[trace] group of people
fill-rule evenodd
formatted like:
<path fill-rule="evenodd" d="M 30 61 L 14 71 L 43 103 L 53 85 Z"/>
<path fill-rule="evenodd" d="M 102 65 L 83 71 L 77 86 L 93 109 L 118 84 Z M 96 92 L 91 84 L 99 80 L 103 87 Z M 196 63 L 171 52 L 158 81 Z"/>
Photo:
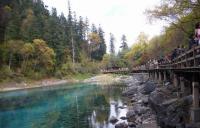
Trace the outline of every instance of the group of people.
<path fill-rule="evenodd" d="M 186 51 L 186 47 L 185 49 L 184 45 L 178 45 L 175 49 L 171 50 L 173 51 L 167 55 L 160 57 L 160 59 L 155 59 L 149 60 L 146 64 L 139 67 L 137 68 L 145 68 L 143 67 L 150 68 L 158 68 L 158 65 L 161 64 L 166 64 L 171 62 L 177 57 Z M 193 34 L 188 38 L 190 38 L 189 43 L 188 49 L 190 49 L 196 46 L 200 45 L 200 22 L 199 22 L 195 25 L 195 29 L 194 34 Z"/>
<path fill-rule="evenodd" d="M 164 57 L 158 60 L 158 62 L 159 64 L 171 62 L 173 60 L 181 54 L 185 52 L 186 51 L 186 47 L 185 49 L 184 45 L 179 45 L 173 50 L 172 51 L 169 55 L 167 55 Z M 189 44 L 188 48 L 190 49 L 196 46 L 200 45 L 200 22 L 198 22 L 195 26 L 194 35 L 193 33 L 190 37 Z"/>
<path fill-rule="evenodd" d="M 156 59 L 150 60 L 147 62 L 147 67 L 152 68 L 158 68 L 158 65 L 161 64 L 165 64 L 169 63 L 174 59 L 186 51 L 185 47 L 183 45 L 181 46 L 178 45 L 177 48 L 176 48 L 173 50 L 172 51 L 170 54 L 160 57 L 160 59 Z"/>
<path fill-rule="evenodd" d="M 181 46 L 178 45 L 177 48 L 175 48 L 172 52 L 171 56 L 171 60 L 175 59 L 177 57 L 181 54 L 185 52 L 186 50 L 186 49 L 183 45 Z"/>

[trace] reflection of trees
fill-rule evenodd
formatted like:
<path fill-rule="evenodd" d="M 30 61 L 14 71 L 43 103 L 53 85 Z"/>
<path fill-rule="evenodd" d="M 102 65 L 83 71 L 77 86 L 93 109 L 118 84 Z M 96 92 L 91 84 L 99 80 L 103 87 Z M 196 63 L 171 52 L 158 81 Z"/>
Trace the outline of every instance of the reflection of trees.
<path fill-rule="evenodd" d="M 104 121 L 108 121 L 109 111 L 109 103 L 106 99 L 105 95 L 101 94 L 103 95 L 97 95 L 97 97 L 95 97 L 94 102 L 94 109 L 96 113 L 96 121 L 100 123 L 103 123 Z"/>
<path fill-rule="evenodd" d="M 91 85 L 93 86 L 89 86 L 85 85 L 87 86 L 82 86 L 68 89 L 64 88 L 60 89 L 51 89 L 43 90 L 42 87 L 40 91 L 35 91 L 16 96 L 12 96 L 5 98 L 0 98 L 0 105 L 1 111 L 6 111 L 15 110 L 16 114 L 12 118 L 20 122 L 20 119 L 27 118 L 28 126 L 32 121 L 31 128 L 58 128 L 62 127 L 73 128 L 89 128 L 91 122 L 89 122 L 88 118 L 91 117 L 93 111 L 96 111 L 95 123 L 97 123 L 101 126 L 106 125 L 103 123 L 108 122 L 110 107 L 110 96 L 113 99 L 119 98 L 118 97 L 121 92 L 119 88 L 113 88 L 107 87 L 103 89 L 99 86 Z M 7 120 L 10 116 L 3 115 L 1 118 L 6 118 Z M 23 113 L 19 113 L 22 110 L 27 109 L 27 111 Z M 77 103 L 76 102 L 76 95 L 77 97 Z M 78 108 L 76 107 L 78 102 Z M 77 114 L 77 109 L 79 110 Z"/>
<path fill-rule="evenodd" d="M 45 117 L 46 117 L 45 120 L 37 120 L 34 122 L 32 122 L 31 127 L 32 128 L 55 128 L 56 123 L 61 113 L 57 111 L 51 111 L 53 112 L 48 112 Z"/>

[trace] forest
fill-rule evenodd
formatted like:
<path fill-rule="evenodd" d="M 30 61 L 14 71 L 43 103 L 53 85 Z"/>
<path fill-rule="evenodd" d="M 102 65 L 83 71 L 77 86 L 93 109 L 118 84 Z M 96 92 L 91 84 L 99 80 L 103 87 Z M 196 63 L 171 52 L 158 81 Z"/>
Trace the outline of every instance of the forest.
<path fill-rule="evenodd" d="M 36 79 L 41 79 L 41 78 L 54 76 L 60 78 L 71 75 L 92 73 L 90 74 L 98 73 L 103 66 L 107 65 L 107 61 L 108 55 L 106 55 L 106 46 L 104 32 L 101 26 L 96 27 L 95 24 L 89 24 L 89 19 L 81 16 L 76 16 L 76 12 L 72 11 L 71 6 L 69 1 L 67 11 L 69 16 L 65 16 L 63 12 L 59 16 L 55 7 L 50 12 L 47 8 L 49 7 L 44 4 L 42 0 L 1 0 L 0 3 L 0 68 L 0 76 L 1 81 L 14 78 L 18 80 L 25 78 Z M 112 52 L 114 56 L 114 37 L 111 33 Z M 121 47 L 127 49 L 126 38 L 124 34 L 123 39 L 125 45 Z M 105 64 L 99 63 L 104 59 Z"/>
<path fill-rule="evenodd" d="M 107 48 L 105 38 L 105 33 L 101 25 L 90 24 L 88 17 L 77 16 L 75 12 L 71 10 L 70 1 L 68 4 L 68 8 L 66 8 L 67 16 L 63 14 L 58 15 L 56 8 L 52 8 L 50 12 L 42 0 L 1 0 L 0 4 L 0 81 L 15 79 L 20 80 L 24 78 L 35 79 L 41 79 L 45 77 L 55 77 L 62 78 L 66 76 L 72 76 L 78 74 L 93 74 L 97 73 L 102 69 L 107 69 L 113 67 L 129 67 L 130 69 L 136 66 L 147 63 L 151 59 L 158 59 L 162 58 L 166 55 L 171 54 L 172 50 L 179 45 L 183 45 L 187 49 L 189 40 L 194 34 L 194 30 L 195 24 L 200 20 L 200 2 L 196 1 L 182 0 L 183 1 L 170 0 L 166 1 L 162 0 L 161 4 L 151 9 L 147 9 L 145 12 L 150 22 L 154 22 L 156 20 L 164 20 L 168 25 L 164 27 L 163 31 L 158 35 L 150 39 L 145 32 L 141 32 L 131 48 L 128 48 L 126 36 L 122 34 L 121 41 L 120 52 L 115 51 L 115 36 L 110 32 L 109 50 L 106 50 Z M 109 54 L 105 52 L 109 51 Z"/>

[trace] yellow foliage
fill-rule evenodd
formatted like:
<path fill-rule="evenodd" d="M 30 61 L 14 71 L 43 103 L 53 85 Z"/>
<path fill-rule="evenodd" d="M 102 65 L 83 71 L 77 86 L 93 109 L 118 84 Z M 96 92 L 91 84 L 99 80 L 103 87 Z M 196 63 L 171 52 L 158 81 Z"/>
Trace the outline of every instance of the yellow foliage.
<path fill-rule="evenodd" d="M 53 67 L 55 63 L 55 57 L 56 55 L 53 49 L 48 47 L 45 41 L 41 39 L 34 39 L 33 42 L 33 44 L 35 48 L 36 55 L 37 61 L 36 61 L 38 65 L 41 65 L 48 70 L 51 70 Z"/>
<path fill-rule="evenodd" d="M 89 35 L 89 39 L 91 43 L 95 43 L 96 44 L 100 43 L 100 38 L 98 34 L 93 32 L 94 33 L 90 33 Z"/>

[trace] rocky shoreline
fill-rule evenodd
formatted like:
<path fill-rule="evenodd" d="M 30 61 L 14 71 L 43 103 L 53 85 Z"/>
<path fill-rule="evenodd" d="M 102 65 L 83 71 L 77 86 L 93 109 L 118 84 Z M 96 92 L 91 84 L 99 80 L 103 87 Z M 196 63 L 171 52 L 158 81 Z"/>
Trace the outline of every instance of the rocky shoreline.
<path fill-rule="evenodd" d="M 124 103 L 128 105 L 129 110 L 124 118 L 126 121 L 121 123 L 117 123 L 118 118 L 116 120 L 113 116 L 110 120 L 110 122 L 114 121 L 115 127 L 116 128 L 200 128 L 200 125 L 196 124 L 192 124 L 188 122 L 190 122 L 190 118 L 189 111 L 192 104 L 192 96 L 186 96 L 181 98 L 177 96 L 177 88 L 173 86 L 170 82 L 166 82 L 161 84 L 155 82 L 149 79 L 147 74 L 136 74 L 131 77 L 127 77 L 124 81 L 125 82 L 128 89 L 124 90 L 122 94 L 124 97 L 128 97 L 128 103 Z"/>
<path fill-rule="evenodd" d="M 156 87 L 154 83 L 150 83 L 147 74 L 137 74 L 132 76 L 132 81 L 131 78 L 127 81 L 126 85 L 128 86 L 128 89 L 123 92 L 122 95 L 129 98 L 129 110 L 126 115 L 127 121 L 128 122 L 127 127 L 132 128 L 159 128 L 159 126 L 157 125 L 155 113 L 151 108 L 149 104 L 148 97 L 149 99 L 149 94 L 154 91 Z M 126 126 L 124 127 L 115 127 L 118 128 L 126 128 Z"/>

